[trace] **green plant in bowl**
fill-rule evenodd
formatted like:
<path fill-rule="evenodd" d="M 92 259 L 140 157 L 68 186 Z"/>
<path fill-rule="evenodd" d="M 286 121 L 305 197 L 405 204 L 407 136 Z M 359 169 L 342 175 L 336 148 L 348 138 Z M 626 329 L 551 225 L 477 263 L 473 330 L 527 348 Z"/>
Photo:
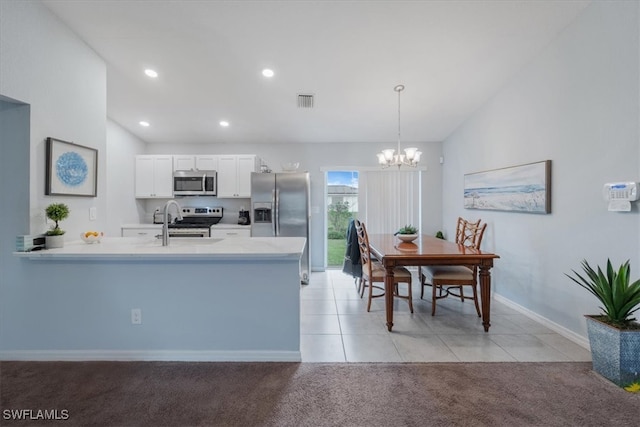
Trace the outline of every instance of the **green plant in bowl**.
<path fill-rule="evenodd" d="M 418 237 L 417 232 L 418 232 L 417 228 L 410 225 L 406 225 L 399 229 L 395 234 L 400 240 L 406 243 L 412 242 L 414 240 Z"/>
<path fill-rule="evenodd" d="M 405 226 L 399 229 L 395 234 L 398 235 L 398 234 L 402 235 L 406 235 L 417 234 L 417 228 L 411 225 L 405 225 Z"/>

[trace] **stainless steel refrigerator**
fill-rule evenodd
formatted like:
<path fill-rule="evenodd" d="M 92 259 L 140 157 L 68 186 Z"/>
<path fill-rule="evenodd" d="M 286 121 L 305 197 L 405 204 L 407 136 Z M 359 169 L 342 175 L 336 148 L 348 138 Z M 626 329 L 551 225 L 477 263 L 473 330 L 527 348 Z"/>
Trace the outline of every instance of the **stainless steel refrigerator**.
<path fill-rule="evenodd" d="M 251 182 L 251 209 L 252 213 L 251 230 L 251 237 L 306 237 L 306 242 L 300 264 L 300 275 L 301 283 L 308 284 L 310 272 L 309 240 L 310 198 L 310 186 L 309 173 L 296 173 L 252 173 Z"/>

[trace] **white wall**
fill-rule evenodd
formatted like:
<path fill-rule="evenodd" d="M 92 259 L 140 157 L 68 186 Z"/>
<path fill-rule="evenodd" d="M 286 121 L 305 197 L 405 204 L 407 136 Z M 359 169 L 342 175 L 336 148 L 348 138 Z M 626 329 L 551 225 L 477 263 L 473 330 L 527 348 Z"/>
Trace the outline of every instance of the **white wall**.
<path fill-rule="evenodd" d="M 64 301 L 74 308 L 83 307 L 85 302 L 73 292 L 63 292 L 57 289 L 48 295 L 42 295 L 48 283 L 32 278 L 28 264 L 11 255 L 16 235 L 45 232 L 44 209 L 51 202 L 63 202 L 69 204 L 71 216 L 60 225 L 67 230 L 67 237 L 76 240 L 83 229 L 104 227 L 106 215 L 105 125 L 106 121 L 106 74 L 104 62 L 43 6 L 36 2 L 0 1 L 0 97 L 21 101 L 24 105 L 16 106 L 1 102 L 0 153 L 2 217 L 0 256 L 0 349 L 18 349 L 28 345 L 38 345 L 45 324 L 63 333 L 71 310 L 63 310 L 50 317 L 59 307 L 55 302 Z M 45 139 L 50 136 L 99 149 L 98 198 L 44 196 Z M 98 208 L 98 221 L 89 222 L 89 209 L 92 205 Z"/>
<path fill-rule="evenodd" d="M 616 264 L 630 258 L 633 278 L 640 277 L 638 204 L 631 213 L 609 213 L 601 192 L 604 183 L 621 180 L 639 180 L 639 26 L 637 2 L 594 2 L 550 45 L 514 78 L 489 102 L 443 143 L 445 162 L 443 174 L 443 216 L 448 232 L 453 230 L 456 216 L 481 218 L 489 224 L 482 247 L 501 255 L 493 270 L 493 285 L 496 293 L 582 336 L 586 336 L 583 314 L 599 312 L 597 302 L 591 295 L 571 282 L 564 274 L 579 268 L 583 258 L 594 264 L 604 264 L 609 256 Z M 462 206 L 463 174 L 538 161 L 552 159 L 552 213 L 548 215 L 466 210 Z"/>
<path fill-rule="evenodd" d="M 106 68 L 104 62 L 85 43 L 80 40 L 47 9 L 38 2 L 1 1 L 0 8 L 0 94 L 31 105 L 31 134 L 30 164 L 24 164 L 25 169 L 30 167 L 30 228 L 32 233 L 46 232 L 44 209 L 50 203 L 64 202 L 70 206 L 70 216 L 60 226 L 68 232 L 64 239 L 76 239 L 82 230 L 104 228 L 106 208 L 105 130 L 106 114 Z M 48 136 L 98 149 L 98 198 L 51 196 L 45 196 L 45 141 Z M 89 221 L 89 207 L 97 207 L 98 220 L 94 222 Z"/>
<path fill-rule="evenodd" d="M 281 171 L 281 163 L 300 161 L 300 170 L 310 171 L 311 189 L 311 202 L 312 210 L 310 244 L 311 264 L 313 270 L 320 270 L 324 267 L 326 227 L 324 221 L 325 185 L 324 170 L 331 168 L 343 168 L 349 170 L 361 168 L 377 168 L 376 153 L 385 148 L 384 144 L 363 143 L 349 144 L 272 144 L 249 143 L 245 144 L 149 144 L 147 148 L 149 154 L 257 154 L 276 172 Z M 427 169 L 423 174 L 423 208 L 422 229 L 431 234 L 440 229 L 442 222 L 441 204 L 442 190 L 442 167 L 438 160 L 442 154 L 442 143 L 422 143 L 417 145 L 423 153 L 421 165 Z M 242 206 L 248 209 L 248 199 L 236 200 L 210 198 L 213 205 L 223 205 L 226 221 L 236 221 L 238 209 Z M 154 209 L 160 205 L 160 201 L 150 200 L 146 204 L 147 220 Z"/>
<path fill-rule="evenodd" d="M 135 155 L 145 153 L 146 143 L 133 135 L 112 120 L 108 120 L 106 138 L 107 142 L 106 161 L 106 169 L 108 173 L 108 183 L 106 197 L 106 204 L 108 208 L 106 222 L 106 226 L 103 230 L 107 236 L 120 236 L 122 223 L 137 223 L 144 214 L 144 203 L 135 199 L 135 188 L 133 184 L 135 180 Z"/>

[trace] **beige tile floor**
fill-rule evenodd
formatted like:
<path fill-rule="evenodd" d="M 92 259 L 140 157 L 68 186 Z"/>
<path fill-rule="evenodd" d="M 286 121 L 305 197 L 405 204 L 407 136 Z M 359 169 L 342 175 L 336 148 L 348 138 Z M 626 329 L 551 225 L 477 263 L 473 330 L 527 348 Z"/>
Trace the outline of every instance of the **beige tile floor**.
<path fill-rule="evenodd" d="M 497 301 L 492 300 L 491 329 L 485 333 L 471 301 L 462 302 L 458 299 L 450 298 L 439 300 L 436 315 L 431 317 L 431 302 L 419 298 L 420 288 L 414 271 L 413 301 L 414 313 L 410 313 L 407 301 L 395 300 L 394 325 L 392 333 L 386 330 L 383 298 L 374 299 L 370 313 L 366 311 L 366 295 L 362 300 L 357 293 L 353 278 L 336 269 L 323 272 L 312 273 L 309 285 L 301 287 L 301 350 L 303 362 L 480 362 L 503 361 L 591 361 L 589 351 L 540 324 Z M 425 288 L 425 298 L 429 295 L 431 288 Z"/>

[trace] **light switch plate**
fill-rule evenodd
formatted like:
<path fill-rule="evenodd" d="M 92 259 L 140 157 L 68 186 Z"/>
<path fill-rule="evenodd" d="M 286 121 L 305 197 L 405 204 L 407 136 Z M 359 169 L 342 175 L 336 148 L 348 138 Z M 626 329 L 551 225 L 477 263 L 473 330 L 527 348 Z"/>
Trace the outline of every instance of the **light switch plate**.
<path fill-rule="evenodd" d="M 97 208 L 95 207 L 90 207 L 89 212 L 89 219 L 93 221 L 94 220 L 96 220 L 97 216 Z"/>
<path fill-rule="evenodd" d="M 142 324 L 142 318 L 141 309 L 139 308 L 135 308 L 131 310 L 131 323 L 134 324 Z"/>

